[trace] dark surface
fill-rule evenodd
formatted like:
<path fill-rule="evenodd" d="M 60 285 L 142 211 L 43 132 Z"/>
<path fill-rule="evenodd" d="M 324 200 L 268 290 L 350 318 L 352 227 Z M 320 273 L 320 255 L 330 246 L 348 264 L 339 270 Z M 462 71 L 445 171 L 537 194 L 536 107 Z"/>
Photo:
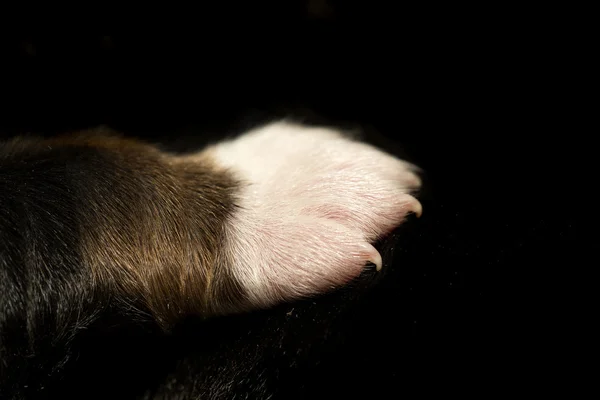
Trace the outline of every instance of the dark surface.
<path fill-rule="evenodd" d="M 2 51 L 7 72 L 1 79 L 3 104 L 1 123 L 4 136 L 26 132 L 50 134 L 104 124 L 182 151 L 280 115 L 364 128 L 366 138 L 391 151 L 400 151 L 425 170 L 424 217 L 410 221 L 396 233 L 397 243 L 387 243 L 385 274 L 372 289 L 350 288 L 322 299 L 281 307 L 264 313 L 214 321 L 189 321 L 173 339 L 131 340 L 121 347 L 107 339 L 84 359 L 84 366 L 113 364 L 92 378 L 85 368 L 79 368 L 77 378 L 92 385 L 94 394 L 115 390 L 119 378 L 137 392 L 158 382 L 170 382 L 165 376 L 173 370 L 184 390 L 242 398 L 264 397 L 271 392 L 286 398 L 325 395 L 399 395 L 407 393 L 487 394 L 514 390 L 523 382 L 533 389 L 536 379 L 531 371 L 552 370 L 554 361 L 544 350 L 548 340 L 535 329 L 551 310 L 553 301 L 538 292 L 553 274 L 553 265 L 573 265 L 576 239 L 571 145 L 553 138 L 568 132 L 570 115 L 558 105 L 558 84 L 546 86 L 547 70 L 537 68 L 542 45 L 526 52 L 528 36 L 516 39 L 495 29 L 503 24 L 446 17 L 440 12 L 417 11 L 413 18 L 347 5 L 334 20 L 304 18 L 298 11 L 281 9 L 294 17 L 275 24 L 262 10 L 251 10 L 228 35 L 210 30 L 197 35 L 84 36 L 8 38 Z M 159 388 L 159 394 L 179 390 L 176 383 Z M 120 363 L 106 354 L 128 360 Z"/>

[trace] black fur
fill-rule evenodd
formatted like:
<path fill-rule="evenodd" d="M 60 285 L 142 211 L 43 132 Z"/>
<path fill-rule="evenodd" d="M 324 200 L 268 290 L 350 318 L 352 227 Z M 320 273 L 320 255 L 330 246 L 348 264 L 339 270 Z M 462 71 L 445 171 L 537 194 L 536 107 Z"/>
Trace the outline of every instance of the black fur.
<path fill-rule="evenodd" d="M 555 392 L 562 383 L 571 394 L 585 376 L 571 385 L 565 372 L 583 364 L 572 344 L 581 342 L 578 317 L 573 313 L 588 301 L 570 305 L 568 288 L 582 292 L 581 275 L 569 281 L 570 272 L 590 263 L 579 262 L 578 212 L 584 186 L 576 180 L 585 169 L 574 168 L 586 144 L 576 132 L 590 132 L 583 117 L 589 106 L 575 89 L 587 87 L 578 68 L 573 42 L 564 29 L 569 13 L 553 18 L 538 17 L 551 9 L 442 7 L 383 9 L 378 2 L 334 2 L 334 19 L 307 23 L 268 14 L 242 13 L 246 22 L 227 44 L 221 41 L 230 33 L 190 35 L 141 34 L 114 36 L 110 49 L 94 50 L 101 38 L 82 38 L 78 31 L 67 37 L 17 38 L 3 48 L 2 128 L 12 132 L 43 131 L 59 132 L 106 123 L 134 134 L 163 139 L 179 149 L 189 148 L 183 137 L 199 139 L 196 132 L 228 132 L 245 110 L 256 109 L 285 116 L 300 106 L 317 110 L 331 118 L 370 123 L 390 136 L 398 135 L 428 174 L 433 192 L 423 202 L 425 213 L 419 223 L 402 228 L 386 278 L 375 290 L 357 298 L 346 292 L 250 315 L 207 321 L 191 320 L 171 337 L 156 335 L 150 324 L 133 324 L 129 318 L 99 318 L 70 345 L 76 365 L 54 381 L 64 393 L 78 393 L 80 398 L 196 398 L 307 398 L 332 397 L 365 398 L 465 396 L 478 398 L 500 394 Z M 23 329 L 15 328 L 16 347 L 28 345 Z M 198 29 L 198 13 L 191 13 L 190 27 Z M 23 363 L 19 378 L 37 364 Z M 573 340 L 562 334 L 565 329 L 579 336 Z M 266 35 L 254 32 L 267 24 Z M 567 353 L 574 355 L 564 362 L 559 356 Z M 552 26 L 538 26 L 539 21 L 550 21 Z M 30 12 L 20 14 L 31 23 Z M 269 21 L 284 21 L 274 28 Z"/>
<path fill-rule="evenodd" d="M 0 313 L 0 391 L 2 398 L 27 397 L 36 393 L 43 394 L 52 389 L 65 375 L 72 360 L 79 357 L 80 336 L 109 311 L 112 318 L 128 315 L 127 321 L 141 315 L 138 306 L 123 307 L 123 299 L 115 298 L 114 292 L 92 281 L 90 273 L 81 262 L 79 239 L 81 215 L 86 209 L 86 197 L 96 193 L 93 177 L 101 173 L 110 173 L 103 156 L 97 150 L 77 148 L 39 148 L 33 139 L 0 147 Z"/>

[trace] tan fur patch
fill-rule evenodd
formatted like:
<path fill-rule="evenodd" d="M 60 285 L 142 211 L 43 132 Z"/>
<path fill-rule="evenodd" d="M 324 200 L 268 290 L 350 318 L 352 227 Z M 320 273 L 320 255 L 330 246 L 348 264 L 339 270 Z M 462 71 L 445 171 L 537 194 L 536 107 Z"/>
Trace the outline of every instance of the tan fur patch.
<path fill-rule="evenodd" d="M 227 271 L 227 261 L 221 252 L 223 225 L 233 209 L 236 183 L 225 171 L 217 170 L 208 155 L 180 157 L 162 152 L 151 145 L 96 133 L 47 140 L 48 145 L 93 147 L 100 151 L 101 159 L 95 161 L 97 170 L 80 177 L 87 181 L 78 197 L 85 199 L 80 212 L 80 232 L 82 261 L 89 266 L 97 283 L 111 286 L 128 297 L 132 296 L 146 305 L 162 325 L 168 325 L 184 314 L 215 314 L 234 308 L 244 293 Z"/>

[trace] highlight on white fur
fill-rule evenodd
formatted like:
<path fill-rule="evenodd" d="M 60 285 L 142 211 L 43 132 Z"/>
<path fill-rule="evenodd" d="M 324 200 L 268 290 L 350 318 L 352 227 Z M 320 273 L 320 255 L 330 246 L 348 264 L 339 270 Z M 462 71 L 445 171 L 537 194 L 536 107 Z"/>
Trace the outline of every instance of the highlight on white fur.
<path fill-rule="evenodd" d="M 411 165 L 369 145 L 349 139 L 334 129 L 304 126 L 287 122 L 276 122 L 253 130 L 236 139 L 217 144 L 208 150 L 219 165 L 227 169 L 244 184 L 237 201 L 239 208 L 226 227 L 226 248 L 234 262 L 233 273 L 246 289 L 254 306 L 264 307 L 283 301 L 323 292 L 348 282 L 359 275 L 368 260 L 381 269 L 381 256 L 371 243 L 400 225 L 409 212 L 421 213 L 421 205 L 410 193 L 420 186 L 420 180 L 412 171 Z"/>

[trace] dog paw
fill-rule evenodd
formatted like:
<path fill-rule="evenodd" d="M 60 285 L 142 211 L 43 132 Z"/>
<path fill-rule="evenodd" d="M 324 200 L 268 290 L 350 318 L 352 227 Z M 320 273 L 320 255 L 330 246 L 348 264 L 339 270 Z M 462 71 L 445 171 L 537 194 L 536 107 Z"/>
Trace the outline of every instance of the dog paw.
<path fill-rule="evenodd" d="M 225 250 L 231 262 L 232 273 L 246 291 L 253 307 L 265 307 L 279 302 L 317 294 L 345 284 L 357 277 L 368 263 L 374 264 L 378 270 L 382 268 L 382 258 L 372 243 L 401 224 L 409 212 L 421 215 L 421 204 L 411 195 L 421 184 L 413 166 L 371 146 L 351 139 L 332 129 L 310 127 L 284 122 L 276 122 L 254 130 L 236 139 L 218 144 L 208 150 L 219 166 L 225 168 L 239 180 L 241 188 L 236 200 L 238 208 L 226 226 Z"/>

